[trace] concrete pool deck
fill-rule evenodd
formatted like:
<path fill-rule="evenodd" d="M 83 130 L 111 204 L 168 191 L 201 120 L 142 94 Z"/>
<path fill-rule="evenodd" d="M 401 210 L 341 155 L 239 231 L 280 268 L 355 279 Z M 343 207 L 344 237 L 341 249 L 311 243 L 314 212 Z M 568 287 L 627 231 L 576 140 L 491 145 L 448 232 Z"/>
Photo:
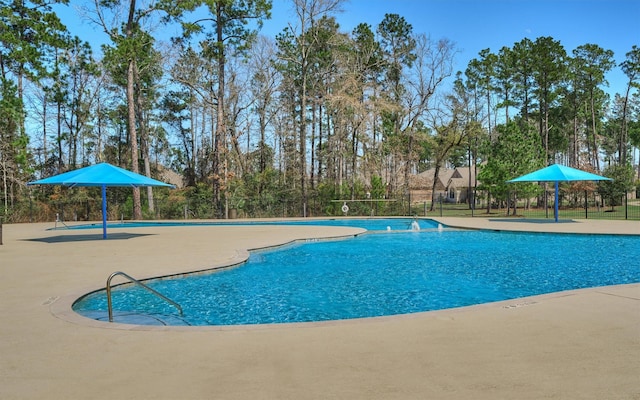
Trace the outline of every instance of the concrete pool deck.
<path fill-rule="evenodd" d="M 391 317 L 306 324 L 224 327 L 142 327 L 97 322 L 80 317 L 69 311 L 70 303 L 81 294 L 103 287 L 108 275 L 121 270 L 139 279 L 221 266 L 241 260 L 249 249 L 285 243 L 292 240 L 357 234 L 361 229 L 308 226 L 235 226 L 128 228 L 109 229 L 109 240 L 101 240 L 99 231 L 48 231 L 50 224 L 4 224 L 0 260 L 0 399 L 544 399 L 640 399 L 640 284 L 571 291 L 462 308 Z M 561 232 L 640 234 L 640 222 L 583 220 L 554 222 L 491 218 L 434 218 L 449 226 L 483 229 Z"/>

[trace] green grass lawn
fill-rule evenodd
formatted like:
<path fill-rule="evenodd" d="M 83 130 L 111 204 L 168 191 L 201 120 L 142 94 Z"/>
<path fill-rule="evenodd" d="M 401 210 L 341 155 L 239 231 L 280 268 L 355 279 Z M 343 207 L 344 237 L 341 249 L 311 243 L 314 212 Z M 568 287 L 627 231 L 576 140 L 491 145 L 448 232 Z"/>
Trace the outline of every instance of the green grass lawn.
<path fill-rule="evenodd" d="M 629 204 L 625 210 L 624 206 L 608 207 L 601 208 L 589 207 L 587 215 L 584 208 L 560 208 L 559 213 L 559 219 L 600 219 L 623 220 L 627 219 L 632 220 L 640 220 L 640 205 L 636 204 Z M 441 209 L 439 203 L 432 212 L 428 207 L 426 216 L 467 217 L 507 217 L 505 208 L 501 209 L 492 208 L 491 212 L 487 213 L 486 207 L 478 208 L 472 212 L 469 208 L 467 204 L 450 204 L 444 203 Z M 523 207 L 518 207 L 516 216 L 511 215 L 508 217 L 539 219 L 554 219 L 554 210 L 552 206 L 546 211 L 542 208 L 529 208 L 528 210 Z M 424 216 L 424 205 L 412 206 L 412 214 L 419 216 Z"/>

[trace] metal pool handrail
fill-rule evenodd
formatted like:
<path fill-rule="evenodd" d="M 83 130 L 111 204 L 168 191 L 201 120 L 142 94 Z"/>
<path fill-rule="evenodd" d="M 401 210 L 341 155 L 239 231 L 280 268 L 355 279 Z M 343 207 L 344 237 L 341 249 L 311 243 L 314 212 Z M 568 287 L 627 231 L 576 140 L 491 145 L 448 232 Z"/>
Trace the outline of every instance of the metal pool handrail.
<path fill-rule="evenodd" d="M 120 271 L 118 271 L 113 273 L 108 277 L 106 285 L 106 290 L 108 306 L 108 310 L 109 322 L 113 322 L 113 313 L 111 291 L 111 281 L 114 277 L 119 275 L 124 277 L 129 280 L 129 281 L 138 285 L 155 295 L 177 308 L 181 316 L 183 316 L 183 312 L 182 308 L 179 304 L 172 300 L 155 290 L 136 279 L 125 273 Z"/>

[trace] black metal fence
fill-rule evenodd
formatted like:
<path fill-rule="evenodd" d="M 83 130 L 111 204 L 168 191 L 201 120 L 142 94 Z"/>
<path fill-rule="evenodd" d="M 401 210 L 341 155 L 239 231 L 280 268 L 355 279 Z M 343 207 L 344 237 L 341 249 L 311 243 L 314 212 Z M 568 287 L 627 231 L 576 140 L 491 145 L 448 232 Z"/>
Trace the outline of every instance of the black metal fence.
<path fill-rule="evenodd" d="M 472 204 L 451 202 L 444 193 L 436 199 L 435 203 L 410 201 L 409 195 L 392 198 L 340 200 L 322 199 L 318 196 L 309 196 L 305 204 L 297 196 L 283 196 L 265 199 L 246 199 L 240 204 L 229 203 L 227 208 L 228 218 L 271 218 L 294 217 L 361 216 L 448 216 L 471 217 L 517 217 L 535 219 L 554 219 L 555 198 L 553 189 L 534 198 L 522 199 L 513 194 L 506 200 L 489 199 L 486 193 L 478 192 Z M 559 198 L 559 219 L 585 219 L 640 220 L 640 200 L 634 191 L 612 201 L 603 199 L 596 191 L 582 191 L 570 192 L 562 189 Z M 31 198 L 15 207 L 12 214 L 4 216 L 4 222 L 71 221 L 99 220 L 101 216 L 99 192 L 78 199 L 64 192 L 55 200 L 32 202 Z M 173 197 L 174 191 L 154 191 L 155 209 L 153 213 L 145 212 L 144 219 L 196 219 L 225 218 L 225 214 L 212 209 L 210 196 Z M 114 189 L 108 193 L 109 220 L 131 219 L 132 209 L 131 199 L 124 190 L 120 192 Z M 146 199 L 143 195 L 143 210 L 147 210 Z"/>
<path fill-rule="evenodd" d="M 497 201 L 493 198 L 490 204 L 485 196 L 478 195 L 476 204 L 460 203 L 451 203 L 440 197 L 432 208 L 430 202 L 413 205 L 411 211 L 415 215 L 482 217 L 517 217 L 535 219 L 554 219 L 555 195 L 553 191 L 548 191 L 544 194 L 535 198 L 514 200 L 515 196 L 510 196 L 509 200 Z M 559 219 L 597 219 L 620 220 L 640 220 L 640 200 L 631 192 L 612 201 L 601 198 L 597 192 L 571 192 L 563 191 L 559 196 L 558 201 Z"/>

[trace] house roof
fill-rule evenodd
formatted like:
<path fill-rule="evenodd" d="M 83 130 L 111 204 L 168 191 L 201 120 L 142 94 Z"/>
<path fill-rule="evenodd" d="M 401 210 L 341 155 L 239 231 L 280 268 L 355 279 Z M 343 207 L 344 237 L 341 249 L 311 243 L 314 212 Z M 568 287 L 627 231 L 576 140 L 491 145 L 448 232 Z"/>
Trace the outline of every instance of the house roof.
<path fill-rule="evenodd" d="M 433 188 L 433 184 L 435 172 L 435 167 L 415 175 L 411 175 L 409 184 L 411 189 L 423 189 L 430 190 Z M 452 169 L 442 168 L 439 171 L 438 178 L 436 184 L 436 190 L 444 190 L 446 187 L 445 183 L 449 182 L 449 181 L 455 172 L 456 171 Z"/>
<path fill-rule="evenodd" d="M 442 168 L 439 172 L 438 181 L 436 185 L 436 190 L 448 190 L 450 187 L 457 188 L 469 187 L 469 182 L 471 182 L 471 186 L 475 186 L 476 180 L 475 168 L 463 167 L 458 167 L 454 169 Z M 410 177 L 410 188 L 416 190 L 431 190 L 433 186 L 433 181 L 435 172 L 435 168 L 430 169 Z"/>
<path fill-rule="evenodd" d="M 470 181 L 472 187 L 476 183 L 475 168 L 463 167 L 458 167 L 447 182 L 447 188 L 451 186 L 457 188 L 466 187 L 470 187 Z"/>
<path fill-rule="evenodd" d="M 184 188 L 184 181 L 182 176 L 173 170 L 163 166 L 164 165 L 157 164 L 156 166 L 158 169 L 158 174 L 161 180 L 169 183 L 173 185 L 179 189 Z"/>

